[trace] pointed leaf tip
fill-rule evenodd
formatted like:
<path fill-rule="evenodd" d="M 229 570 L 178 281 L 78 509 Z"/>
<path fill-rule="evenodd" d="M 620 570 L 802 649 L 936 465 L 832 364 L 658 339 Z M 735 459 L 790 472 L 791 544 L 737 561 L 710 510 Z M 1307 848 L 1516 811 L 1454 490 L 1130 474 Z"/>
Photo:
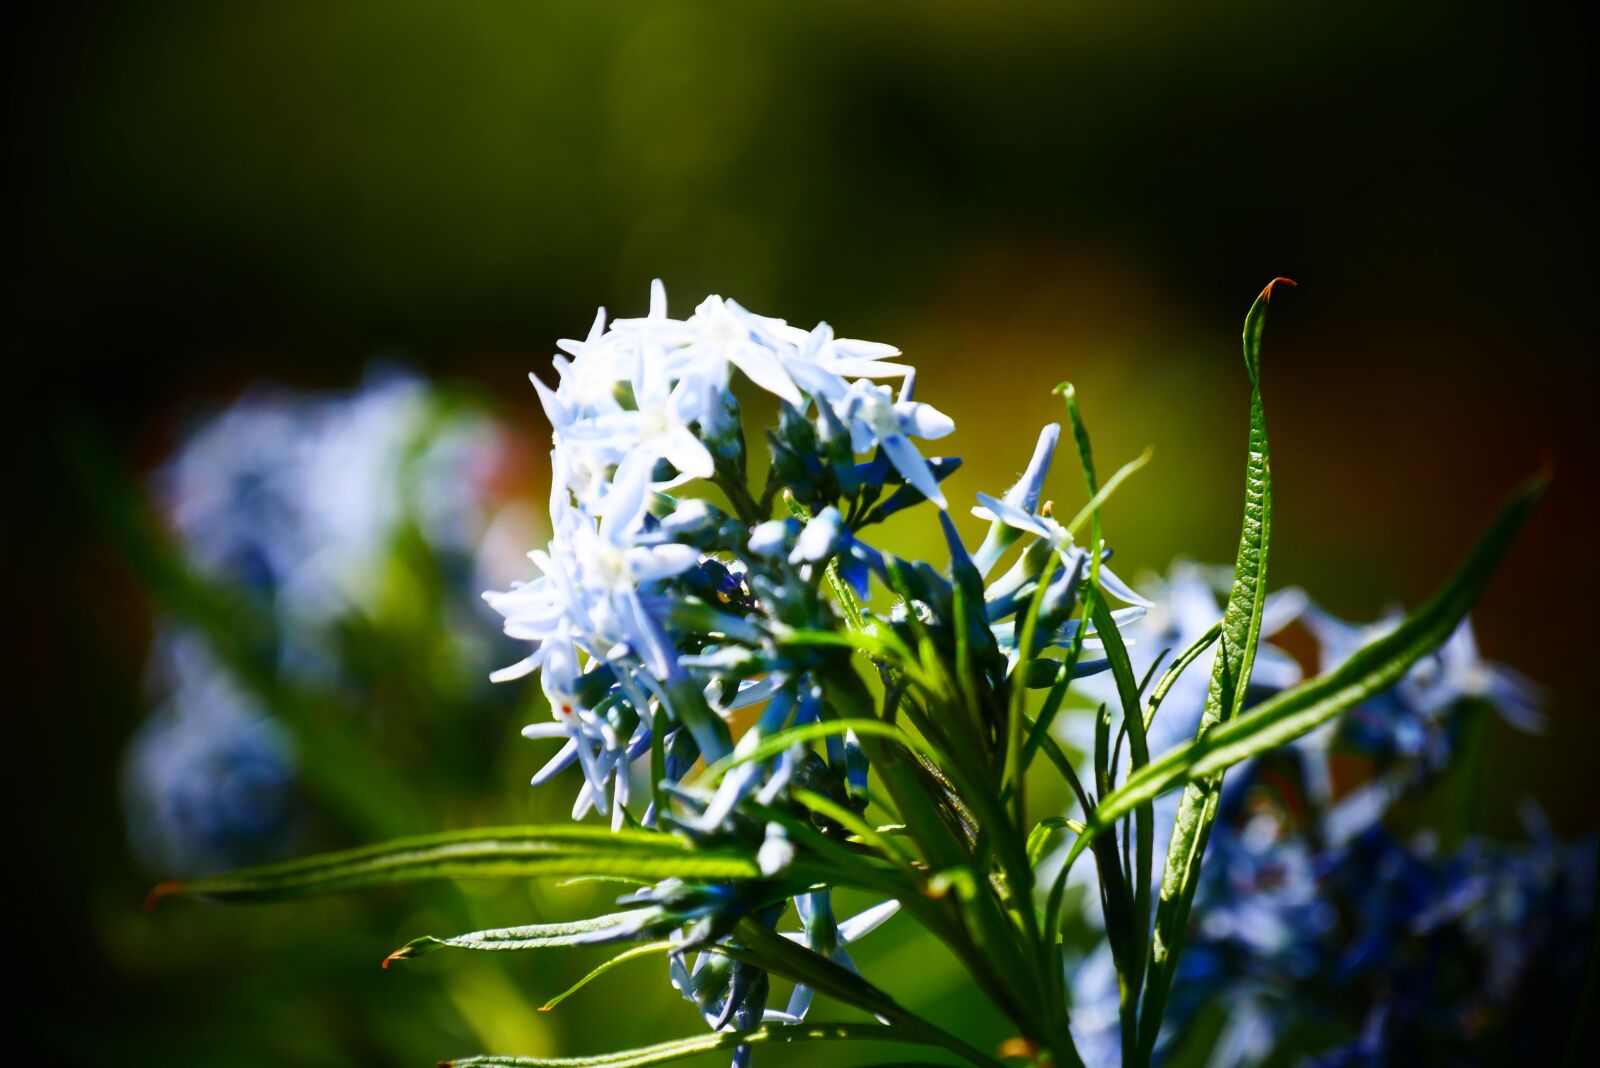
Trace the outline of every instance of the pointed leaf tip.
<path fill-rule="evenodd" d="M 184 888 L 182 883 L 172 880 L 160 882 L 151 889 L 144 900 L 143 907 L 146 912 L 153 910 L 159 903 L 167 898 L 181 894 Z"/>
<path fill-rule="evenodd" d="M 1266 300 L 1270 300 L 1274 286 L 1281 283 L 1291 287 L 1296 287 L 1297 283 L 1293 280 L 1286 277 L 1280 277 L 1275 278 L 1266 285 L 1260 295 L 1260 299 Z"/>

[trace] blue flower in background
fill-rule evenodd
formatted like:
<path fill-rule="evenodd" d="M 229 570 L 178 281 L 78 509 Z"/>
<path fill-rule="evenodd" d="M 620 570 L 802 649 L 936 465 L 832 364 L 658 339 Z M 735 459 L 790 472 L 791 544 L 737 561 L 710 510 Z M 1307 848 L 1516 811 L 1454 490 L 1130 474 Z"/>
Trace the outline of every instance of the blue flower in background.
<path fill-rule="evenodd" d="M 129 742 L 122 783 L 132 845 L 150 868 L 187 875 L 207 873 L 280 855 L 286 850 L 295 821 L 297 793 L 294 757 L 286 737 L 274 721 L 242 693 L 238 685 L 208 652 L 203 638 L 172 628 L 157 636 L 149 667 L 152 685 L 162 703 Z"/>
<path fill-rule="evenodd" d="M 387 374 L 350 396 L 300 395 L 284 391 L 257 391 L 197 427 L 156 480 L 157 495 L 186 559 L 216 580 L 257 588 L 303 624 L 318 625 L 343 612 L 369 606 L 391 540 L 403 523 L 413 522 L 436 550 L 472 556 L 490 518 L 484 505 L 490 477 L 505 451 L 504 436 L 489 421 L 468 411 L 449 412 L 418 378 Z"/>
<path fill-rule="evenodd" d="M 265 629 L 259 674 L 296 687 L 357 697 L 370 708 L 370 681 L 353 661 L 349 636 L 413 625 L 409 614 L 422 598 L 443 618 L 427 624 L 437 660 L 418 667 L 441 692 L 476 691 L 495 653 L 483 638 L 477 589 L 484 576 L 508 569 L 492 529 L 500 515 L 492 486 L 512 447 L 504 431 L 482 414 L 409 375 L 388 373 L 345 395 L 257 389 L 195 427 L 154 479 L 154 496 L 183 561 L 210 584 L 245 597 Z M 125 808 L 135 849 L 155 869 L 182 874 L 225 867 L 279 853 L 291 827 L 290 802 L 301 795 L 296 759 L 281 725 L 257 692 L 262 682 L 212 654 L 204 629 L 162 618 L 151 656 L 152 700 L 159 706 L 129 746 L 124 777 Z M 416 589 L 414 537 L 443 586 L 437 595 Z"/>
<path fill-rule="evenodd" d="M 1461 701 L 1480 700 L 1489 704 L 1510 726 L 1532 733 L 1543 729 L 1539 688 L 1509 668 L 1484 661 L 1478 650 L 1469 619 L 1465 620 L 1439 649 L 1426 655 L 1393 690 L 1350 711 L 1336 726 L 1340 744 L 1376 758 L 1421 760 L 1430 766 L 1448 758 L 1450 742 L 1444 735 L 1449 715 Z M 1389 632 L 1400 620 L 1395 613 L 1365 627 L 1352 626 L 1313 606 L 1305 612 L 1304 623 L 1321 645 L 1322 671 L 1343 662 L 1362 646 Z"/>
<path fill-rule="evenodd" d="M 1230 771 L 1221 816 L 1213 829 L 1158 1060 L 1208 1005 L 1224 1008 L 1224 1024 L 1207 1061 L 1217 1066 L 1261 1064 L 1279 1049 L 1342 1030 L 1354 1037 L 1311 1060 L 1318 1065 L 1412 1063 L 1440 1045 L 1467 1041 L 1493 1025 L 1514 1037 L 1519 1027 L 1510 1022 L 1553 976 L 1580 976 L 1583 956 L 1569 947 L 1588 938 L 1595 844 L 1564 845 L 1536 825 L 1531 842 L 1507 846 L 1472 837 L 1457 851 L 1444 854 L 1426 834 L 1405 840 L 1385 828 L 1392 805 L 1425 789 L 1453 759 L 1459 716 L 1470 701 L 1488 701 L 1513 727 L 1536 728 L 1541 721 L 1535 690 L 1521 678 L 1481 659 L 1466 622 L 1445 647 L 1418 663 L 1396 686 L 1290 747 Z M 1204 569 L 1179 564 L 1164 583 L 1146 583 L 1156 601 L 1146 616 L 1127 627 L 1136 674 L 1187 646 L 1219 619 L 1218 584 Z M 1090 1066 L 1120 1064 L 1116 978 L 1108 948 L 1103 944 L 1074 970 L 1074 1032 Z M 1319 670 L 1329 671 L 1394 625 L 1392 620 L 1362 628 L 1334 619 L 1292 589 L 1269 597 L 1262 630 L 1266 638 L 1296 623 L 1318 642 Z M 1213 651 L 1193 663 L 1164 701 L 1149 734 L 1153 754 L 1192 736 L 1204 702 Z M 1253 700 L 1297 682 L 1301 671 L 1291 656 L 1263 642 L 1251 686 Z M 1374 759 L 1371 778 L 1335 789 L 1330 759 L 1350 752 Z M 1172 801 L 1157 799 L 1157 828 L 1171 827 Z M 1466 989 L 1441 988 L 1445 975 L 1474 977 Z"/>

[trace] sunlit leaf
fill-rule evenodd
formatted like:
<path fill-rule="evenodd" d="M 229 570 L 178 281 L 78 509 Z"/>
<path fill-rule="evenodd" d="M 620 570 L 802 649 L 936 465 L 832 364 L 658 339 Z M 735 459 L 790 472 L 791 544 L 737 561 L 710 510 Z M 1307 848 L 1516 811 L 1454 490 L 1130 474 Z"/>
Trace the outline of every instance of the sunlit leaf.
<path fill-rule="evenodd" d="M 639 831 L 612 832 L 600 827 L 567 826 L 490 828 L 402 838 L 378 845 L 247 869 L 192 881 L 163 883 L 151 893 L 151 902 L 177 895 L 244 901 L 267 901 L 316 893 L 420 880 L 588 875 L 614 875 L 635 878 L 750 878 L 760 874 L 753 855 L 730 849 L 698 849 L 670 834 Z"/>
<path fill-rule="evenodd" d="M 663 954 L 668 952 L 676 945 L 668 940 L 636 945 L 609 959 L 592 970 L 570 987 L 550 1000 L 540 1007 L 541 1013 L 550 1011 L 587 985 L 621 964 L 640 957 Z"/>
<path fill-rule="evenodd" d="M 483 951 L 518 951 L 590 943 L 600 940 L 611 930 L 624 928 L 649 910 L 639 909 L 609 914 L 593 918 L 569 922 L 521 926 L 484 930 L 443 938 L 428 936 L 415 939 L 390 955 L 384 962 L 385 968 L 392 961 L 413 959 L 444 948 L 453 948 Z"/>
<path fill-rule="evenodd" d="M 1478 596 L 1544 489 L 1545 482 L 1539 478 L 1517 493 L 1477 542 L 1457 572 L 1431 600 L 1390 633 L 1361 649 L 1339 668 L 1272 697 L 1241 718 L 1220 725 L 1204 738 L 1179 746 L 1157 758 L 1102 801 L 1069 855 L 1074 858 L 1097 836 L 1138 805 L 1181 784 L 1200 779 L 1301 736 L 1346 709 L 1388 689 L 1402 679 L 1411 666 L 1443 642 L 1452 633 Z"/>
<path fill-rule="evenodd" d="M 1196 738 L 1203 741 L 1214 728 L 1238 716 L 1245 698 L 1260 637 L 1271 535 L 1272 499 L 1270 453 L 1259 375 L 1261 340 L 1273 285 L 1286 279 L 1276 279 L 1265 287 L 1248 312 L 1243 332 L 1243 354 L 1251 390 L 1243 524 L 1213 672 Z M 1222 781 L 1220 769 L 1208 776 L 1191 778 L 1179 805 L 1162 880 L 1150 950 L 1149 983 L 1139 1027 L 1137 1064 L 1149 1058 L 1175 973 L 1177 957 L 1196 887 L 1198 872 L 1220 796 Z"/>

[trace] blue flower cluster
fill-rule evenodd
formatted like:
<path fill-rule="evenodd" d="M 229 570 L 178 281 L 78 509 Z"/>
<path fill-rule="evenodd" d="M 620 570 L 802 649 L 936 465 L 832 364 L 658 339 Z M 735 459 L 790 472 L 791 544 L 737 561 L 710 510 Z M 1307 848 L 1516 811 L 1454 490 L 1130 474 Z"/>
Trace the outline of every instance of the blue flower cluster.
<path fill-rule="evenodd" d="M 280 851 L 298 809 L 292 750 L 285 732 L 215 659 L 204 640 L 189 630 L 167 626 L 158 634 L 148 662 L 151 684 L 162 702 L 132 737 L 123 772 L 124 807 L 130 840 L 137 854 L 153 868 L 186 872 L 208 872 L 255 861 Z"/>
<path fill-rule="evenodd" d="M 1264 813 L 1265 801 L 1246 802 L 1263 784 L 1250 776 L 1211 847 L 1210 860 L 1219 869 L 1206 875 L 1196 907 L 1197 927 L 1181 970 L 1189 997 L 1173 1013 L 1178 1027 L 1206 1007 L 1199 990 L 1227 999 L 1230 1015 L 1215 1053 L 1221 1063 L 1256 1064 L 1283 1048 L 1311 1049 L 1307 1064 L 1333 1066 L 1436 1062 L 1489 1065 L 1520 1057 L 1550 1060 L 1566 1036 L 1584 973 L 1595 892 L 1595 842 L 1560 842 L 1530 811 L 1528 841 L 1512 844 L 1471 836 L 1458 849 L 1443 850 L 1429 834 L 1404 836 L 1377 823 L 1341 846 L 1318 842 L 1316 821 L 1304 827 Z"/>
<path fill-rule="evenodd" d="M 583 772 L 573 818 L 598 810 L 616 827 L 668 825 L 709 840 L 735 838 L 756 848 L 763 873 L 779 880 L 797 853 L 783 826 L 756 813 L 802 787 L 859 813 L 866 810 L 869 766 L 859 738 L 829 736 L 825 759 L 802 746 L 736 765 L 709 790 L 686 778 L 695 762 L 747 756 L 780 729 L 849 716 L 862 684 L 832 653 L 798 639 L 818 632 L 892 635 L 914 648 L 918 640 L 980 642 L 998 671 L 1017 663 L 1018 617 L 1045 581 L 1036 631 L 1038 646 L 1071 642 L 1079 625 L 1071 617 L 1090 557 L 1039 501 L 1061 428 L 1047 425 L 1022 478 L 1000 497 L 982 496 L 976 512 L 991 524 L 979 551 L 970 554 L 955 532 L 941 484 L 960 461 L 923 455 L 917 443 L 947 437 L 955 428 L 948 416 L 914 398 L 915 373 L 889 345 L 837 337 L 826 323 L 805 331 L 713 295 L 683 319 L 671 318 L 658 281 L 646 317 L 608 320 L 602 308 L 585 341 L 561 341 L 555 388 L 533 378 L 554 433 L 549 544 L 531 554 L 538 576 L 485 598 L 505 619 L 505 634 L 531 643 L 531 655 L 494 675 L 504 681 L 537 672 L 553 718 L 524 729 L 529 738 L 559 740 L 560 748 L 533 780 L 537 786 L 573 765 Z M 784 1012 L 765 1009 L 766 980 L 723 955 L 686 952 L 725 935 L 742 915 L 776 925 L 783 912 L 745 884 L 709 887 L 670 880 L 625 899 L 674 930 L 673 984 L 719 1029 L 804 1017 L 812 993 L 802 985 Z M 952 554 L 949 572 L 891 557 L 863 541 L 862 530 L 903 509 L 930 502 L 936 507 Z M 837 923 L 826 890 L 795 894 L 804 944 L 848 967 L 843 947 L 888 917 L 893 901 Z M 762 486 L 753 485 L 738 393 L 752 387 L 778 405 L 777 424 L 765 432 L 769 466 Z M 1101 589 L 1132 606 L 1116 613 L 1121 621 L 1141 613 L 1143 599 L 1102 566 Z M 985 588 L 984 577 L 1025 537 L 1029 540 L 1009 569 Z M 873 612 L 874 588 L 892 592 L 894 608 Z M 1074 674 L 1089 675 L 1105 665 L 1085 658 Z"/>
<path fill-rule="evenodd" d="M 378 626 L 397 605 L 422 599 L 395 585 L 418 580 L 406 538 L 414 535 L 445 587 L 443 627 L 461 684 L 481 678 L 496 651 L 483 640 L 475 596 L 485 570 L 505 570 L 484 554 L 496 474 L 511 442 L 492 422 L 412 377 L 390 373 L 345 396 L 258 390 L 198 424 L 155 478 L 155 497 L 184 566 L 265 621 L 252 654 L 272 679 L 323 688 L 353 688 L 349 634 Z M 240 665 L 216 653 L 214 636 L 195 620 L 167 612 L 158 618 L 148 671 L 155 711 L 130 743 L 123 776 L 124 806 L 135 850 L 153 869 L 195 875 L 284 853 L 304 811 L 290 736 L 254 682 L 241 677 Z"/>
<path fill-rule="evenodd" d="M 1467 716 L 1487 706 L 1517 730 L 1537 731 L 1543 723 L 1538 691 L 1517 673 L 1483 660 L 1465 621 L 1444 645 L 1415 665 L 1397 685 L 1293 744 L 1231 772 L 1211 838 L 1161 1047 L 1168 1053 L 1205 1010 L 1219 1010 L 1224 1022 L 1208 1063 L 1250 1066 L 1292 1047 L 1321 1050 L 1313 1064 L 1372 1065 L 1420 1061 L 1422 1052 L 1508 1050 L 1504 1045 L 1472 1045 L 1497 1029 L 1512 1043 L 1529 1029 L 1508 1023 L 1535 1004 L 1566 1006 L 1582 972 L 1594 890 L 1594 843 L 1564 844 L 1535 821 L 1530 841 L 1512 846 L 1473 835 L 1447 851 L 1431 832 L 1396 831 L 1405 802 L 1415 802 L 1453 766 Z M 1157 603 L 1129 629 L 1140 671 L 1200 637 L 1218 619 L 1218 588 L 1228 577 L 1179 563 L 1165 581 L 1146 584 Z M 1294 589 L 1268 599 L 1262 633 L 1268 638 L 1296 625 L 1315 645 L 1318 670 L 1329 671 L 1397 624 L 1393 617 L 1359 627 L 1338 620 Z M 1116 973 L 1103 945 L 1080 964 L 1074 978 L 1074 1030 L 1087 1065 L 1120 1065 Z M 1194 734 L 1209 672 L 1203 659 L 1189 669 L 1163 703 L 1149 735 L 1156 751 Z M 1301 668 L 1282 648 L 1262 642 L 1252 681 L 1252 701 L 1297 683 Z M 1157 800 L 1157 826 L 1171 826 L 1171 799 Z"/>

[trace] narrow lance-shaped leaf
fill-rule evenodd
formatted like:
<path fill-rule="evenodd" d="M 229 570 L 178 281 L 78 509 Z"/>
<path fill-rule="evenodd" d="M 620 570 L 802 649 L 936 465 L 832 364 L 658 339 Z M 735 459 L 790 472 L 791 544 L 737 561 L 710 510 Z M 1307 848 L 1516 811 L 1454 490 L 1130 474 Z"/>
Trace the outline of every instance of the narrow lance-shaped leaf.
<path fill-rule="evenodd" d="M 604 874 L 653 879 L 675 876 L 686 878 L 748 878 L 760 875 L 754 856 L 733 849 L 697 850 L 684 840 L 666 833 L 570 826 L 489 828 L 404 838 L 372 846 L 182 882 L 163 883 L 151 892 L 150 904 L 173 895 L 197 896 L 238 901 L 267 901 L 310 894 L 419 880 Z"/>
<path fill-rule="evenodd" d="M 882 1022 L 896 1023 L 917 1020 L 890 996 L 855 972 L 804 946 L 785 938 L 759 922 L 746 917 L 738 922 L 732 941 L 718 949 L 782 977 L 811 987 L 824 994 L 878 1016 Z"/>
<path fill-rule="evenodd" d="M 765 760 L 782 753 L 791 747 L 830 737 L 852 734 L 885 738 L 895 742 L 932 760 L 940 759 L 940 752 L 915 736 L 894 725 L 863 717 L 850 717 L 834 720 L 814 722 L 784 729 L 761 739 L 758 745 L 743 753 L 731 754 L 711 764 L 702 774 L 697 784 L 712 785 L 719 781 L 727 772 L 740 765 Z"/>
<path fill-rule="evenodd" d="M 452 1068 L 642 1068 L 684 1059 L 704 1053 L 733 1049 L 739 1046 L 781 1046 L 828 1041 L 877 1041 L 940 1047 L 944 1044 L 938 1036 L 879 1024 L 808 1023 L 797 1025 L 765 1025 L 749 1031 L 710 1033 L 633 1050 L 583 1057 L 538 1058 L 534 1057 L 492 1056 L 469 1057 L 445 1063 Z M 981 1055 L 972 1062 L 989 1068 L 998 1068 L 1002 1062 Z"/>
<path fill-rule="evenodd" d="M 1126 972 L 1120 977 L 1128 999 L 1123 1019 L 1131 1037 L 1136 1019 L 1135 1005 L 1145 976 L 1145 952 L 1150 933 L 1150 885 L 1153 866 L 1154 814 L 1150 803 L 1137 807 L 1134 816 L 1135 861 L 1129 870 L 1132 897 Z M 1123 712 L 1123 721 L 1130 744 L 1130 773 L 1147 764 L 1149 760 L 1139 686 L 1133 675 L 1126 649 L 1106 603 L 1097 590 L 1089 590 L 1092 612 L 1098 631 L 1103 637 Z"/>
<path fill-rule="evenodd" d="M 1084 833 L 1074 842 L 1071 858 L 1128 811 L 1182 783 L 1201 780 L 1240 762 L 1302 736 L 1341 712 L 1389 689 L 1421 658 L 1438 647 L 1454 631 L 1482 591 L 1494 569 L 1546 486 L 1539 478 L 1520 490 L 1479 540 L 1455 575 L 1431 600 L 1390 633 L 1365 647 L 1339 668 L 1272 697 L 1245 716 L 1217 727 L 1206 737 L 1175 748 L 1152 762 L 1101 803 Z"/>
<path fill-rule="evenodd" d="M 636 909 L 575 921 L 482 930 L 456 936 L 442 937 L 425 936 L 413 940 L 391 954 L 383 962 L 385 969 L 392 961 L 413 959 L 445 948 L 452 948 L 481 951 L 518 951 L 601 942 L 610 934 L 630 930 L 633 922 L 653 909 Z"/>
<path fill-rule="evenodd" d="M 1224 615 L 1221 637 L 1197 737 L 1202 740 L 1215 726 L 1238 715 L 1245 697 L 1260 636 L 1270 544 L 1272 504 L 1270 451 L 1259 379 L 1260 344 L 1273 286 L 1288 279 L 1274 279 L 1259 295 L 1247 315 L 1243 332 L 1243 356 L 1251 388 L 1249 441 L 1245 478 L 1244 516 L 1231 589 Z M 1169 845 L 1150 949 L 1150 964 L 1138 1038 L 1139 1054 L 1134 1063 L 1147 1061 L 1159 1029 L 1211 824 L 1215 821 L 1222 780 L 1220 775 L 1191 782 L 1181 800 Z"/>
<path fill-rule="evenodd" d="M 889 746 L 857 726 L 871 758 L 929 867 L 936 872 L 967 872 L 971 858 L 957 825 L 971 816 L 958 810 L 962 796 L 977 797 L 980 787 L 959 774 L 953 761 L 942 770 L 932 757 L 948 756 L 926 746 L 913 749 L 910 760 L 899 746 Z M 1013 1019 L 1027 1019 L 1033 1010 L 1030 979 L 1008 918 L 1003 915 L 996 895 L 982 893 L 969 898 L 957 893 L 953 905 L 963 913 L 962 923 L 938 926 L 942 938 L 954 949 L 994 1002 Z M 852 670 L 831 672 L 824 684 L 848 718 L 865 719 L 872 700 Z"/>
<path fill-rule="evenodd" d="M 1484 588 L 1496 565 L 1547 485 L 1541 477 L 1521 488 L 1481 537 L 1448 583 L 1396 629 L 1362 648 L 1339 668 L 1269 698 L 1243 717 L 1215 729 L 1206 738 L 1181 745 L 1154 759 L 1099 804 L 1080 841 L 1094 838 L 1135 807 L 1187 781 L 1212 774 L 1308 733 L 1340 712 L 1381 693 L 1400 681 L 1415 663 L 1438 646 L 1454 631 Z"/>
<path fill-rule="evenodd" d="M 1146 706 L 1144 721 L 1147 733 L 1152 724 L 1162 702 L 1185 670 L 1220 637 L 1222 625 L 1220 620 L 1211 627 L 1174 661 L 1157 684 Z"/>
<path fill-rule="evenodd" d="M 1147 805 L 1138 812 L 1133 830 L 1138 861 L 1127 874 L 1118 860 L 1115 841 L 1094 842 L 1107 934 L 1118 974 L 1120 1019 L 1126 1045 L 1132 1045 L 1138 996 L 1144 973 L 1145 947 L 1149 938 L 1149 875 L 1153 862 L 1153 810 Z M 1105 548 L 1098 501 L 1102 500 L 1087 427 L 1077 404 L 1075 388 L 1068 382 L 1056 387 L 1063 395 L 1078 446 L 1080 462 L 1090 498 L 1086 508 L 1091 526 L 1089 584 L 1083 595 L 1083 614 L 1078 639 L 1098 610 L 1096 628 L 1106 645 L 1125 719 L 1139 730 L 1134 752 L 1136 765 L 1149 757 L 1144 745 L 1142 710 L 1125 649 L 1100 592 L 1100 567 Z M 1112 770 L 1109 751 L 1110 723 L 1107 705 L 1102 705 L 1095 724 L 1094 761 L 1097 791 L 1102 798 L 1110 791 Z M 1063 885 L 1070 864 L 1057 877 Z M 1047 900 L 1060 900 L 1054 886 Z"/>
<path fill-rule="evenodd" d="M 669 953 L 676 945 L 670 941 L 659 941 L 635 945 L 598 965 L 574 984 L 542 1005 L 539 1011 L 548 1012 L 589 984 L 625 962 L 641 957 Z"/>
<path fill-rule="evenodd" d="M 1082 830 L 1083 824 L 1065 817 L 1054 816 L 1045 818 L 1037 823 L 1030 832 L 1027 841 L 1027 852 L 1030 863 L 1036 866 L 1043 858 L 1052 832 L 1061 829 L 1070 829 L 1075 833 Z"/>

